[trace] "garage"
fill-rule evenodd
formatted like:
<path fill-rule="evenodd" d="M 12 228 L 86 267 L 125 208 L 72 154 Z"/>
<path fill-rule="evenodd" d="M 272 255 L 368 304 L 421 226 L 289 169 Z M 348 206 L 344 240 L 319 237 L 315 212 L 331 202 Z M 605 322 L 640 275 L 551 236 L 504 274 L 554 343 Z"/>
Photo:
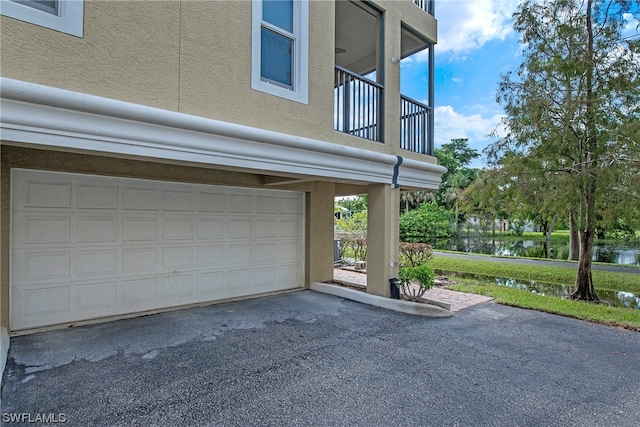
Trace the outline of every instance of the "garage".
<path fill-rule="evenodd" d="M 20 169 L 13 169 L 11 175 L 10 328 L 15 331 L 149 311 L 189 304 L 224 300 L 298 288 L 304 285 L 304 193 L 298 192 L 241 188 Z"/>

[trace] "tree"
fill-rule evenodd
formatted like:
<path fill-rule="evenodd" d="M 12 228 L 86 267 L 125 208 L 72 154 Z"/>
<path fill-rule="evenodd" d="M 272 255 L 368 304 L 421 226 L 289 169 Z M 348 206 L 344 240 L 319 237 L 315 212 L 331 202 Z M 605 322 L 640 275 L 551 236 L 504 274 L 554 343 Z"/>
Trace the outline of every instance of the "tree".
<path fill-rule="evenodd" d="M 438 159 L 438 164 L 447 168 L 447 172 L 442 176 L 439 190 L 435 193 L 429 191 L 405 192 L 401 195 L 401 203 L 405 213 L 417 208 L 422 204 L 426 202 L 435 201 L 440 205 L 450 210 L 457 207 L 457 199 L 461 191 L 473 182 L 478 173 L 478 169 L 468 167 L 472 160 L 480 156 L 477 150 L 473 149 L 468 146 L 468 138 L 456 138 L 434 150 L 434 154 Z"/>
<path fill-rule="evenodd" d="M 634 125 L 640 120 L 640 42 L 637 17 L 640 6 L 638 0 L 524 0 L 514 15 L 514 29 L 520 33 L 524 49 L 523 61 L 516 75 L 508 72 L 499 84 L 497 99 L 505 108 L 504 124 L 509 133 L 489 147 L 488 156 L 495 166 L 506 153 L 541 164 L 543 174 L 559 189 L 555 196 L 567 201 L 575 214 L 575 225 L 579 231 L 580 251 L 575 283 L 571 298 L 597 302 L 591 271 L 591 261 L 598 217 L 607 201 L 625 194 L 625 205 L 638 204 L 638 199 L 630 203 L 627 198 L 637 196 L 638 190 L 629 190 L 640 170 L 640 137 Z M 631 36 L 623 37 L 622 33 L 631 22 L 637 28 Z M 624 216 L 637 214 L 637 206 Z"/>
<path fill-rule="evenodd" d="M 436 198 L 438 203 L 448 209 L 452 209 L 461 190 L 470 185 L 478 175 L 478 169 L 468 167 L 472 161 L 480 156 L 477 150 L 473 149 L 468 146 L 468 138 L 458 138 L 456 139 L 451 139 L 450 143 L 442 144 L 441 148 L 436 148 L 434 152 L 439 164 L 447 168 L 447 172 L 442 177 L 441 183 Z"/>

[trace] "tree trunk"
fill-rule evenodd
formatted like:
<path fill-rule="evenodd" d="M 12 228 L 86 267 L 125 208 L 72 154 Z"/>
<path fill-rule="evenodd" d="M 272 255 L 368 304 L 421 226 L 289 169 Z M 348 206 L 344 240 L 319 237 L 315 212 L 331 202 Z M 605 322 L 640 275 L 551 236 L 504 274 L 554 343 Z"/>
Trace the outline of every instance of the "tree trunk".
<path fill-rule="evenodd" d="M 575 208 L 569 208 L 569 224 L 570 228 L 569 237 L 569 253 L 568 260 L 578 260 L 580 248 L 580 239 L 577 226 L 576 219 L 576 213 Z"/>
<path fill-rule="evenodd" d="M 599 299 L 595 290 L 593 283 L 591 267 L 591 261 L 593 253 L 593 247 L 594 235 L 593 231 L 586 230 L 580 232 L 580 254 L 578 262 L 578 267 L 574 289 L 570 295 L 571 299 L 597 302 Z"/>
<path fill-rule="evenodd" d="M 592 0 L 587 0 L 587 14 L 586 18 L 587 34 L 587 56 L 586 60 L 588 67 L 586 75 L 586 106 L 585 116 L 587 128 L 587 138 L 585 142 L 585 159 L 583 173 L 583 201 L 584 217 L 580 219 L 584 221 L 580 234 L 580 252 L 574 290 L 569 297 L 573 299 L 599 302 L 593 283 L 591 267 L 593 252 L 593 245 L 596 228 L 596 191 L 598 171 L 596 152 L 598 147 L 593 90 L 594 65 L 593 56 L 593 43 L 594 37 L 592 25 Z"/>

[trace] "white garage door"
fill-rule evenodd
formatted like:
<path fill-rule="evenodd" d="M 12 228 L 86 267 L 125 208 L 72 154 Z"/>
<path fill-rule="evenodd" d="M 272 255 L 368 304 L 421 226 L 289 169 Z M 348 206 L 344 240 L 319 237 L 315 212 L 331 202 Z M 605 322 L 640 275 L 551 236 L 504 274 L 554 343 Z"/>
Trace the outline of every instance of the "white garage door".
<path fill-rule="evenodd" d="M 90 319 L 303 287 L 304 263 L 304 193 L 235 188 L 27 170 L 12 170 L 11 297 L 11 330 L 18 330 Z"/>

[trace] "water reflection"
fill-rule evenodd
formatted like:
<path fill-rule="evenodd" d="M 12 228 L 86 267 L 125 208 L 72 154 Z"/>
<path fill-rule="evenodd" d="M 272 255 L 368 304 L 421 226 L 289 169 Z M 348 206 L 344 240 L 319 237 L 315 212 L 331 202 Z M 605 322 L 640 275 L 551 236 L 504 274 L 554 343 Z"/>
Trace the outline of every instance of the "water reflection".
<path fill-rule="evenodd" d="M 432 243 L 435 249 L 449 250 L 493 255 L 560 259 L 567 260 L 569 253 L 569 243 L 565 240 L 550 240 L 549 245 L 543 240 L 515 240 L 503 241 L 470 236 L 453 240 L 445 239 L 438 240 Z M 593 261 L 625 265 L 640 265 L 640 247 L 624 244 L 595 244 Z"/>
<path fill-rule="evenodd" d="M 548 295 L 560 297 L 567 297 L 571 292 L 573 287 L 564 285 L 521 280 L 499 278 L 494 278 L 496 285 L 525 290 L 542 295 Z M 597 294 L 602 303 L 614 307 L 623 307 L 636 309 L 640 309 L 640 297 L 634 294 L 629 292 L 605 290 L 597 290 Z"/>
<path fill-rule="evenodd" d="M 474 274 L 445 271 L 435 269 L 436 274 L 448 276 L 459 276 L 459 277 L 493 281 L 496 285 L 519 289 L 546 296 L 567 297 L 571 292 L 573 287 L 568 285 L 557 284 L 516 279 L 480 275 Z M 636 309 L 640 309 L 640 296 L 629 292 L 608 290 L 597 290 L 597 294 L 602 303 L 614 307 L 619 307 Z"/>

